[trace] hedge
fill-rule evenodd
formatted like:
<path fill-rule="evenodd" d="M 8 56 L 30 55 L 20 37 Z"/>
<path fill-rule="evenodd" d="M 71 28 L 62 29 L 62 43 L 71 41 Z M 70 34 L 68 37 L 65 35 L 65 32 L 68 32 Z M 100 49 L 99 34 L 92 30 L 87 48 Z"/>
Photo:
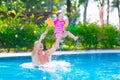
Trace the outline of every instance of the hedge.
<path fill-rule="evenodd" d="M 79 38 L 76 45 L 74 41 L 74 40 L 68 37 L 65 38 L 63 43 L 62 46 L 68 46 L 67 49 L 67 50 L 74 49 L 76 46 L 77 45 L 77 49 L 96 49 L 100 48 L 103 49 L 115 48 L 119 46 L 120 44 L 120 31 L 116 29 L 116 27 L 112 25 L 104 25 L 101 27 L 100 27 L 95 23 L 84 23 L 82 24 L 80 23 L 76 25 L 71 27 L 67 27 L 66 31 L 67 30 L 74 34 L 74 35 L 79 36 Z M 46 28 L 46 24 L 43 25 L 43 27 L 39 27 L 39 26 L 33 23 L 27 23 L 20 19 L 12 19 L 11 18 L 4 20 L 0 20 L 0 45 L 1 49 L 7 50 L 8 52 L 12 49 L 17 50 L 15 49 L 25 48 L 25 50 L 32 50 L 34 41 L 40 38 L 38 37 L 44 32 Z M 48 33 L 45 39 L 42 41 L 47 50 L 49 48 L 54 44 L 55 40 L 54 35 L 53 37 L 53 32 L 54 28 L 51 28 Z M 64 51 L 67 48 L 63 47 L 62 47 Z"/>

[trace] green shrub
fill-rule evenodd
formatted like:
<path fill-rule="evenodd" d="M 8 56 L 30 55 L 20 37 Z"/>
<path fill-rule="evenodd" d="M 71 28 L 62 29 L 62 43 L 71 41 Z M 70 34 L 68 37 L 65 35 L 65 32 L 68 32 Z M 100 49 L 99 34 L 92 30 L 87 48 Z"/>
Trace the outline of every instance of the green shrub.
<path fill-rule="evenodd" d="M 120 29 L 118 32 L 117 42 L 117 46 L 120 46 Z"/>
<path fill-rule="evenodd" d="M 110 25 L 103 25 L 101 28 L 100 33 L 101 39 L 100 40 L 101 44 L 103 47 L 104 48 L 113 48 L 115 44 L 116 46 L 117 44 L 118 31 L 117 28 L 115 26 L 108 24 Z"/>
<path fill-rule="evenodd" d="M 2 47 L 8 50 L 9 52 L 11 48 L 21 48 L 23 47 L 28 48 L 32 48 L 33 46 L 34 41 L 39 37 L 40 33 L 40 29 L 37 25 L 33 24 L 29 24 L 25 23 L 18 19 L 8 19 L 4 20 L 1 24 L 0 29 L 0 36 L 1 34 L 0 40 L 1 44 L 2 42 L 1 47 Z"/>
<path fill-rule="evenodd" d="M 80 24 L 80 35 L 81 39 L 80 37 L 81 41 L 81 44 L 86 48 L 90 49 L 91 48 L 95 48 L 96 50 L 98 43 L 99 29 L 99 28 L 96 23 L 90 23 L 92 24 L 88 23 L 82 23 L 84 24 Z"/>
<path fill-rule="evenodd" d="M 16 50 L 21 48 L 32 49 L 33 47 L 34 41 L 39 39 L 40 35 L 45 31 L 47 25 L 45 24 L 43 24 L 43 27 L 39 27 L 33 23 L 28 23 L 24 22 L 19 18 L 13 18 L 9 17 L 3 20 L 0 20 L 0 47 L 8 50 L 9 52 L 11 48 L 12 49 Z M 70 27 L 69 27 L 66 29 L 75 35 L 81 37 L 78 39 L 77 46 L 79 43 L 79 46 L 83 49 L 97 49 L 98 47 L 101 48 L 114 48 L 114 46 L 119 46 L 120 44 L 120 31 L 119 31 L 114 27 L 116 26 L 108 25 L 104 25 L 101 27 L 100 27 L 95 23 L 82 23 L 84 24 L 78 23 L 80 24 Z M 44 40 L 42 41 L 44 45 L 46 48 L 47 49 L 51 48 L 55 41 L 55 39 L 53 33 L 54 27 L 52 27 L 49 31 Z M 66 50 L 74 49 L 76 45 L 75 44 L 74 40 L 71 38 L 67 37 L 64 39 L 64 43 L 63 43 Z M 68 47 L 65 47 L 66 46 Z"/>
<path fill-rule="evenodd" d="M 91 23 L 88 28 L 88 32 L 89 36 L 88 37 L 88 44 L 90 49 L 92 46 L 96 49 L 98 44 L 99 30 L 100 32 L 100 30 L 97 24 L 93 23 Z"/>

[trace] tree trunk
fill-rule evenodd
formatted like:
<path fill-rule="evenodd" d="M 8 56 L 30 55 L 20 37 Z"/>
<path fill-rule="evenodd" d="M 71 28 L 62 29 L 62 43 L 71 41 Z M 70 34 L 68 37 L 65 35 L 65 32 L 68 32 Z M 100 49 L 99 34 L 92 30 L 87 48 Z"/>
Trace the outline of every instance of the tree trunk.
<path fill-rule="evenodd" d="M 7 53 L 11 52 L 10 51 L 10 48 L 7 48 Z"/>
<path fill-rule="evenodd" d="M 102 0 L 102 2 L 100 4 L 100 9 L 99 13 L 100 17 L 100 25 L 102 26 L 104 23 L 104 0 Z"/>
<path fill-rule="evenodd" d="M 87 15 L 87 11 L 88 1 L 90 0 L 85 0 L 84 9 L 84 17 L 83 22 L 87 21 L 86 20 Z"/>
<path fill-rule="evenodd" d="M 10 11 L 11 9 L 11 0 L 7 0 L 7 10 Z"/>
<path fill-rule="evenodd" d="M 67 5 L 67 12 L 68 16 L 67 14 L 68 18 L 70 17 L 71 9 L 72 8 L 71 5 L 71 1 L 70 0 L 66 0 L 67 2 L 66 1 Z"/>
<path fill-rule="evenodd" d="M 66 0 L 67 6 L 67 14 L 69 22 L 69 26 L 71 22 L 70 16 L 71 18 L 71 15 L 72 5 L 70 0 Z"/>
<path fill-rule="evenodd" d="M 109 0 L 107 0 L 107 24 L 109 24 Z"/>
<path fill-rule="evenodd" d="M 48 0 L 48 4 L 47 2 L 48 6 L 48 12 L 52 12 L 53 1 L 52 0 Z"/>
<path fill-rule="evenodd" d="M 119 23 L 119 30 L 120 28 L 120 8 L 119 4 L 120 6 L 119 0 L 117 0 L 117 5 L 118 11 Z"/>

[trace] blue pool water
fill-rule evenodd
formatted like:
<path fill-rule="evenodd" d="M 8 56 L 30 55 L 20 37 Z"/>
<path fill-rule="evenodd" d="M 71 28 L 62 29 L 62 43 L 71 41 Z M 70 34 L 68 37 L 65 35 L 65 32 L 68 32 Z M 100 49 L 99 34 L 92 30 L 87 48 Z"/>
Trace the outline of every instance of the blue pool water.
<path fill-rule="evenodd" d="M 31 58 L 30 56 L 22 57 L 14 57 L 4 58 L 0 58 L 0 80 L 120 80 L 120 53 L 96 53 L 92 54 L 72 54 L 54 55 L 52 57 L 52 62 L 50 62 L 47 66 L 47 68 L 32 68 L 30 67 L 31 63 Z M 24 66 L 21 66 L 22 65 Z"/>

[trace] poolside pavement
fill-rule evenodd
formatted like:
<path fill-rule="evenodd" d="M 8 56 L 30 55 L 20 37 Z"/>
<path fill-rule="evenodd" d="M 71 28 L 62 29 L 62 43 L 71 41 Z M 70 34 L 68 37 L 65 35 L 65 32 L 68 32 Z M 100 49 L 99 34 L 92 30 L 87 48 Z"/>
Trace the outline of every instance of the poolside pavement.
<path fill-rule="evenodd" d="M 120 53 L 120 50 L 118 49 L 114 50 L 110 49 L 112 50 L 79 50 L 65 51 L 57 51 L 52 54 L 53 55 L 57 55 L 70 54 L 88 54 L 101 53 Z M 3 57 L 1 58 L 6 57 L 12 57 L 25 56 L 31 56 L 31 53 L 33 52 L 19 52 L 17 53 L 0 53 L 0 58 Z"/>

